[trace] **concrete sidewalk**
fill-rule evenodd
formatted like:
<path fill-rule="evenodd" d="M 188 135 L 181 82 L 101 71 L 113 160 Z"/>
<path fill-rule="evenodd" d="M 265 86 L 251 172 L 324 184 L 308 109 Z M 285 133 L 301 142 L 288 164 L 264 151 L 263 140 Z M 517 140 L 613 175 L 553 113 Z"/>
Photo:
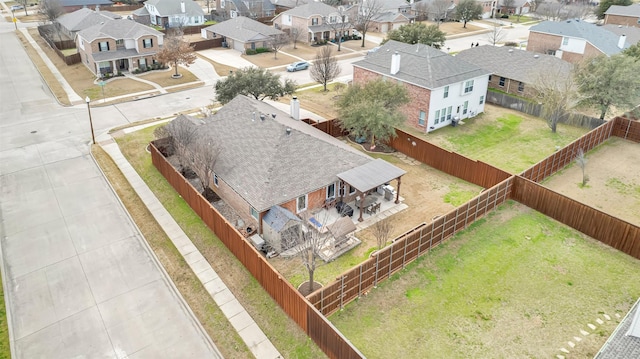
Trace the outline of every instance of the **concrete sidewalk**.
<path fill-rule="evenodd" d="M 264 358 L 271 359 L 282 358 L 279 352 L 219 277 L 208 262 L 198 250 L 169 213 L 121 153 L 117 144 L 111 140 L 110 136 L 106 135 L 100 138 L 102 148 L 110 155 L 148 209 L 162 228 L 219 307 L 255 357 L 260 359 Z"/>

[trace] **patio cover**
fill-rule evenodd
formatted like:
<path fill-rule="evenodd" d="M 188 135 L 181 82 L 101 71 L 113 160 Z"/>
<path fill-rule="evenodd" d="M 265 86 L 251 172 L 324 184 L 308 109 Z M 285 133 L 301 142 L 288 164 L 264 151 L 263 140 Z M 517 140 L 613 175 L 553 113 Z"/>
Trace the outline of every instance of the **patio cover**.
<path fill-rule="evenodd" d="M 373 161 L 338 174 L 338 178 L 347 183 L 361 192 L 365 192 L 375 188 L 381 185 L 389 182 L 405 174 L 405 171 L 381 159 L 375 159 Z"/>
<path fill-rule="evenodd" d="M 334 238 L 339 239 L 344 237 L 348 234 L 356 231 L 356 227 L 350 217 L 346 216 L 342 217 L 332 224 L 327 226 L 328 229 Z"/>

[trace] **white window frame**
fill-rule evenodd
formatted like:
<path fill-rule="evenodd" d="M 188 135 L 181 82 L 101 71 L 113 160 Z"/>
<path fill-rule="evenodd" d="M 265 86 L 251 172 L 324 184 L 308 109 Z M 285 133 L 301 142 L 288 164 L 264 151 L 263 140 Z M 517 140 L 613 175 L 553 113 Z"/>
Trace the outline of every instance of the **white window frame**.
<path fill-rule="evenodd" d="M 109 45 L 108 41 L 102 41 L 100 42 L 99 43 L 99 52 L 102 52 L 109 51 Z M 103 48 L 103 44 L 105 44 L 104 49 Z"/>
<path fill-rule="evenodd" d="M 308 194 L 304 194 L 306 195 L 299 196 L 296 200 L 296 213 L 300 213 L 306 211 L 308 207 Z M 300 202 L 302 198 L 304 201 L 304 208 L 300 208 Z"/>
<path fill-rule="evenodd" d="M 451 120 L 452 112 L 452 106 L 449 106 L 447 109 L 447 115 L 446 119 L 449 120 Z"/>
<path fill-rule="evenodd" d="M 567 46 L 569 42 L 569 38 L 567 37 L 563 37 L 562 45 L 565 46 Z"/>
<path fill-rule="evenodd" d="M 426 117 L 426 112 L 421 110 L 420 109 L 419 114 L 418 125 L 424 126 L 425 125 Z"/>
<path fill-rule="evenodd" d="M 444 97 L 442 98 L 448 98 L 449 94 L 449 86 L 445 86 L 444 89 Z"/>
<path fill-rule="evenodd" d="M 474 82 L 474 80 L 469 80 L 464 83 L 464 94 L 468 94 L 472 92 L 473 92 Z"/>
<path fill-rule="evenodd" d="M 151 38 L 145 38 L 147 39 L 143 39 L 143 48 L 152 48 L 153 46 L 153 39 Z M 147 46 L 147 41 L 149 41 L 149 46 Z"/>
<path fill-rule="evenodd" d="M 442 123 L 446 121 L 446 117 L 447 109 L 446 107 L 441 110 L 441 118 L 440 122 L 442 122 Z"/>
<path fill-rule="evenodd" d="M 440 111 L 441 110 L 436 110 L 435 115 L 435 124 L 438 124 L 439 123 Z"/>
<path fill-rule="evenodd" d="M 465 101 L 463 107 L 463 114 L 467 114 L 468 108 L 468 102 L 470 101 Z"/>
<path fill-rule="evenodd" d="M 257 220 L 259 220 L 259 214 L 257 210 L 253 207 L 250 207 L 250 215 Z"/>
<path fill-rule="evenodd" d="M 480 105 L 484 103 L 484 95 L 482 95 L 481 97 L 480 95 L 479 103 Z"/>
<path fill-rule="evenodd" d="M 219 180 L 217 174 L 214 173 L 213 176 L 213 181 L 215 186 L 218 187 L 219 187 Z"/>
<path fill-rule="evenodd" d="M 336 183 L 334 182 L 326 187 L 326 199 L 331 199 L 336 198 Z M 330 196 L 330 188 L 333 187 L 333 195 Z"/>

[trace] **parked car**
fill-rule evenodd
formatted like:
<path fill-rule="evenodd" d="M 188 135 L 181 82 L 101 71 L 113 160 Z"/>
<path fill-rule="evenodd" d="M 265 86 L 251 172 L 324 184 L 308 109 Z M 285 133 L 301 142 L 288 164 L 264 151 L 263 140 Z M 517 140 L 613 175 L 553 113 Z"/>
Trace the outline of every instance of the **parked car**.
<path fill-rule="evenodd" d="M 12 12 L 18 10 L 24 9 L 24 6 L 22 5 L 12 5 L 10 8 L 10 9 Z"/>
<path fill-rule="evenodd" d="M 305 61 L 298 61 L 300 62 L 295 62 L 291 64 L 286 68 L 288 72 L 293 72 L 306 69 L 309 67 L 309 63 Z"/>

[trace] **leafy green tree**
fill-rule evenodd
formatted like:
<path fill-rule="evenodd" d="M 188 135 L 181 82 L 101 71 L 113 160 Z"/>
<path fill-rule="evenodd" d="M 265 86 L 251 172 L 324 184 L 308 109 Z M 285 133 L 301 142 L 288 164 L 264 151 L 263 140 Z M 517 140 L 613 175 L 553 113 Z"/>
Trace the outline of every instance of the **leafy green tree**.
<path fill-rule="evenodd" d="M 603 19 L 605 16 L 605 12 L 611 7 L 609 6 L 616 5 L 627 6 L 632 4 L 632 0 L 601 0 L 598 7 L 595 11 L 595 13 L 599 19 Z"/>
<path fill-rule="evenodd" d="M 265 69 L 254 67 L 245 67 L 234 72 L 224 79 L 218 80 L 215 86 L 216 98 L 221 104 L 225 104 L 240 94 L 252 97 L 259 100 L 267 98 L 275 100 L 285 95 L 293 94 L 296 88 L 296 83 L 288 79 L 281 83 L 279 75 L 274 74 Z"/>
<path fill-rule="evenodd" d="M 481 4 L 473 0 L 461 0 L 456 9 L 456 14 L 458 19 L 463 22 L 463 27 L 466 28 L 467 22 L 478 18 L 482 14 L 483 10 Z"/>
<path fill-rule="evenodd" d="M 636 59 L 636 60 L 640 60 L 640 43 L 636 43 L 623 51 L 623 53 L 624 55 L 632 57 Z"/>
<path fill-rule="evenodd" d="M 439 29 L 437 25 L 430 25 L 428 26 L 423 23 L 418 22 L 404 25 L 397 29 L 389 31 L 386 39 L 382 42 L 384 43 L 389 40 L 393 40 L 410 44 L 425 44 L 433 47 L 439 49 L 444 45 L 446 39 L 445 37 L 445 33 Z"/>
<path fill-rule="evenodd" d="M 371 138 L 371 149 L 375 148 L 376 139 L 384 141 L 396 136 L 395 127 L 401 125 L 405 120 L 405 116 L 399 111 L 399 107 L 409 102 L 409 95 L 404 86 L 393 82 L 378 79 L 367 82 L 363 85 L 355 84 L 348 88 L 338 101 L 339 121 L 341 127 L 357 137 Z"/>
<path fill-rule="evenodd" d="M 600 111 L 600 120 L 604 118 L 611 105 L 621 110 L 633 108 L 640 100 L 640 66 L 640 62 L 636 58 L 619 54 L 609 57 L 603 55 L 586 61 L 579 66 L 575 75 L 575 80 L 578 86 L 578 90 L 582 97 L 581 103 L 596 108 Z"/>

